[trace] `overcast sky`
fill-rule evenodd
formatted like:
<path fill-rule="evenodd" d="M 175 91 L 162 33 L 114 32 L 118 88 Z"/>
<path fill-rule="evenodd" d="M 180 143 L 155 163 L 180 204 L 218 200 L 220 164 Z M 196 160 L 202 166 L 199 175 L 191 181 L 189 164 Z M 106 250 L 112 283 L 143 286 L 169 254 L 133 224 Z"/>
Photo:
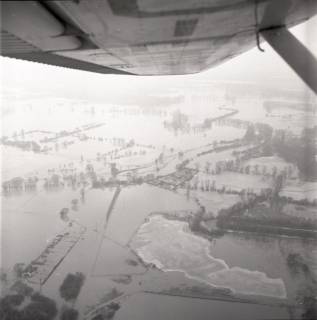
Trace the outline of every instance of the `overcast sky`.
<path fill-rule="evenodd" d="M 270 48 L 268 44 L 262 44 L 265 54 L 255 48 L 233 59 L 226 63 L 196 75 L 160 77 L 139 77 L 107 75 L 95 74 L 87 72 L 72 70 L 35 63 L 0 57 L 1 77 L 3 85 L 11 87 L 20 86 L 28 88 L 44 89 L 48 87 L 62 88 L 73 92 L 85 90 L 92 93 L 96 90 L 102 90 L 112 92 L 120 90 L 124 87 L 130 90 L 141 87 L 161 85 L 159 83 L 171 83 L 180 82 L 190 85 L 191 80 L 201 79 L 213 81 L 233 81 L 267 83 L 279 83 L 283 86 L 291 84 L 299 85 L 299 87 L 305 87 L 295 74 L 277 54 Z M 307 46 L 317 57 L 317 41 L 313 41 L 317 36 L 317 16 L 310 20 L 310 21 L 297 26 L 291 30 L 295 36 Z"/>

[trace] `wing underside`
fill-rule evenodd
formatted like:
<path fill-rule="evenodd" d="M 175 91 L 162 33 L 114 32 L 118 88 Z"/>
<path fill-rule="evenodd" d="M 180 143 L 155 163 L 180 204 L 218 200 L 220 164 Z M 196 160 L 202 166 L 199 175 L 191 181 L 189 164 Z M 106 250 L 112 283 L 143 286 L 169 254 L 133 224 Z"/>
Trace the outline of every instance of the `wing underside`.
<path fill-rule="evenodd" d="M 256 46 L 257 33 L 261 27 L 270 28 L 282 23 L 288 28 L 312 17 L 317 11 L 317 1 L 313 0 L 154 0 L 75 0 L 71 1 L 1 1 L 2 20 L 1 27 L 1 55 L 14 58 L 100 73 L 146 75 L 186 74 L 199 72 L 224 62 Z M 279 3 L 277 13 L 267 18 L 267 11 L 273 3 Z M 283 16 L 283 21 L 277 21 L 276 17 Z"/>

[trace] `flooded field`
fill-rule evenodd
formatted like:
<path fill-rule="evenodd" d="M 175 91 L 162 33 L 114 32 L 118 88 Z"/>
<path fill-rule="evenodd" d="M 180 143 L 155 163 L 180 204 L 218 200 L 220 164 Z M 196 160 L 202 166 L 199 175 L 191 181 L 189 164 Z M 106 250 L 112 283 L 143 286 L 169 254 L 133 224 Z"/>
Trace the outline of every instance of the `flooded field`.
<path fill-rule="evenodd" d="M 299 253 L 304 256 L 306 261 L 309 261 L 310 269 L 316 276 L 317 263 L 316 254 L 316 242 L 307 240 L 282 238 L 262 236 L 250 236 L 243 234 L 232 233 L 211 242 L 209 249 L 209 254 L 216 258 L 225 260 L 230 268 L 246 268 L 251 271 L 256 271 L 263 272 L 267 277 L 275 279 L 278 278 L 285 288 L 285 293 L 290 300 L 295 300 L 301 294 L 299 289 L 311 280 L 309 276 L 304 276 L 290 267 L 287 263 L 288 256 L 293 253 Z"/>
<path fill-rule="evenodd" d="M 187 276 L 207 283 L 213 286 L 218 286 L 227 288 L 235 292 L 246 294 L 256 294 L 266 296 L 271 296 L 285 298 L 286 294 L 284 284 L 280 278 L 272 279 L 268 278 L 267 275 L 258 271 L 251 271 L 240 266 L 229 267 L 225 260 L 214 258 L 208 250 L 210 245 L 209 241 L 197 236 L 191 234 L 186 223 L 167 220 L 159 216 L 153 216 L 150 221 L 142 226 L 132 243 L 132 246 L 145 261 L 153 263 L 160 269 L 168 271 L 178 271 L 185 272 Z M 163 249 L 169 247 L 168 252 Z"/>
<path fill-rule="evenodd" d="M 140 186 L 124 189 L 116 206 L 113 211 L 108 223 L 105 235 L 118 242 L 124 245 L 128 244 L 140 226 L 144 223 L 146 219 L 152 212 L 159 211 L 189 210 L 193 211 L 197 209 L 197 205 L 192 199 L 187 199 L 183 196 L 155 187 L 145 186 Z"/>
<path fill-rule="evenodd" d="M 206 319 L 206 315 L 215 320 L 228 319 L 237 319 L 241 320 L 250 319 L 259 319 L 260 317 L 266 319 L 288 319 L 289 313 L 284 309 L 242 303 L 230 303 L 218 301 L 199 300 L 180 297 L 174 297 L 159 295 L 151 295 L 141 294 L 130 297 L 116 315 L 116 319 L 124 320 L 130 317 L 142 320 L 150 319 L 157 320 L 164 320 L 183 319 L 187 320 L 192 319 L 197 319 L 202 320 Z"/>
<path fill-rule="evenodd" d="M 180 105 L 173 105 L 169 109 L 156 107 L 156 113 L 146 114 L 142 108 L 126 106 L 116 113 L 111 105 L 91 105 L 81 101 L 50 99 L 38 101 L 34 98 L 14 106 L 13 111 L 6 115 L 1 148 L 2 157 L 1 230 L 1 269 L 3 296 L 14 293 L 14 283 L 20 281 L 53 300 L 59 310 L 71 305 L 80 313 L 79 319 L 94 319 L 95 315 L 109 313 L 109 305 L 116 309 L 113 319 L 206 319 L 206 313 L 214 319 L 246 319 L 267 318 L 284 319 L 297 312 L 296 299 L 317 277 L 316 242 L 307 239 L 252 235 L 244 232 L 226 232 L 217 236 L 192 230 L 192 220 L 203 214 L 208 223 L 214 225 L 219 212 L 228 210 L 238 203 L 244 204 L 251 198 L 274 186 L 276 174 L 291 167 L 288 162 L 276 156 L 259 157 L 247 154 L 258 147 L 257 142 L 250 142 L 245 138 L 247 130 L 245 123 L 235 128 L 212 118 L 226 117 L 228 109 L 218 108 L 213 114 L 211 109 L 200 108 L 196 115 L 188 106 L 180 114 Z M 66 301 L 61 288 L 69 275 L 83 275 L 81 288 L 74 298 Z M 242 108 L 244 101 L 238 101 L 233 118 L 251 121 L 265 120 L 267 113 L 259 104 L 257 118 L 251 119 Z M 300 192 L 299 183 L 311 191 L 316 183 L 300 182 L 294 169 L 295 181 L 290 174 L 282 193 Z M 302 259 L 309 264 L 309 271 L 296 270 L 289 262 L 293 254 L 300 254 Z M 300 208 L 292 204 L 285 208 L 294 216 Z M 177 127 L 176 119 L 186 119 L 184 126 Z M 313 216 L 314 206 L 307 210 L 309 217 Z M 30 150 L 27 141 L 34 141 Z"/>

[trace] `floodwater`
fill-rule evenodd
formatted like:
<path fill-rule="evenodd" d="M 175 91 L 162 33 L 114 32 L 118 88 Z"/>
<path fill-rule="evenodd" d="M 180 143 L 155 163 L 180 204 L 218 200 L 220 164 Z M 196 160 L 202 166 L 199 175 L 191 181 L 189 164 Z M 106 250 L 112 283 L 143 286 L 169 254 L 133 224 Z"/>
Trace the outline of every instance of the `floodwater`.
<path fill-rule="evenodd" d="M 257 270 L 249 270 L 247 265 L 244 269 L 241 265 L 230 267 L 225 260 L 213 257 L 208 250 L 210 246 L 210 241 L 198 236 L 192 234 L 188 229 L 187 223 L 178 221 L 167 220 L 159 215 L 151 218 L 149 222 L 145 224 L 141 227 L 132 244 L 135 249 L 144 260 L 155 264 L 161 269 L 169 271 L 178 270 L 185 273 L 190 277 L 206 283 L 212 286 L 226 287 L 236 293 L 269 296 L 280 298 L 286 298 L 285 288 L 280 274 L 275 278 L 270 278 L 264 273 Z M 236 251 L 233 255 L 239 255 L 240 251 Z M 163 250 L 168 246 L 170 250 Z M 221 247 L 221 239 L 219 239 L 220 245 Z"/>
<path fill-rule="evenodd" d="M 191 234 L 185 222 L 167 220 L 158 215 L 151 218 L 150 222 L 144 223 L 131 244 L 144 260 L 155 264 L 163 270 L 178 270 L 184 272 L 190 277 L 217 286 L 228 287 L 238 293 L 247 294 L 254 294 L 279 297 L 287 297 L 291 302 L 299 297 L 301 288 L 311 281 L 311 278 L 317 279 L 317 244 L 315 240 L 292 238 L 283 238 L 243 233 L 228 233 L 221 237 L 210 240 Z M 287 259 L 290 254 L 300 254 L 309 266 L 310 274 L 303 275 L 299 272 L 295 272 L 288 266 Z M 163 249 L 169 245 L 169 250 Z"/>
<path fill-rule="evenodd" d="M 59 213 L 61 209 L 70 205 L 70 200 L 79 195 L 71 190 L 65 190 L 62 192 L 52 192 L 48 193 L 44 191 L 41 192 L 27 193 L 17 196 L 11 196 L 2 200 L 2 217 L 1 240 L 2 246 L 1 250 L 2 256 L 2 269 L 12 268 L 15 263 L 25 263 L 27 264 L 37 257 L 45 248 L 49 242 L 59 232 L 65 227 L 65 223 L 61 219 Z"/>
<path fill-rule="evenodd" d="M 311 271 L 311 276 L 317 279 L 317 245 L 316 241 L 307 239 L 283 238 L 255 235 L 250 235 L 243 233 L 233 233 L 227 234 L 220 238 L 212 241 L 209 248 L 209 252 L 214 258 L 223 259 L 227 264 L 231 268 L 235 267 L 246 268 L 251 271 L 257 271 L 264 272 L 269 278 L 281 278 L 285 286 L 288 299 L 294 301 L 300 294 L 300 288 L 312 280 L 309 277 L 307 278 L 299 273 L 292 272 L 287 263 L 287 259 L 290 254 L 300 254 L 308 264 Z"/>
<path fill-rule="evenodd" d="M 241 303 L 231 303 L 220 301 L 215 301 L 195 299 L 180 297 L 146 294 L 137 294 L 127 299 L 127 300 L 118 311 L 115 318 L 117 320 L 135 319 L 142 320 L 172 320 L 177 319 L 188 320 L 192 319 L 203 320 L 207 319 L 218 320 L 228 319 L 243 320 L 250 319 L 254 320 L 259 319 L 288 319 L 289 315 L 287 310 L 281 308 L 256 305 Z"/>
<path fill-rule="evenodd" d="M 119 197 L 119 200 L 113 211 L 106 230 L 106 236 L 111 238 L 124 245 L 128 243 L 141 224 L 145 221 L 146 217 L 151 213 L 158 212 L 184 210 L 190 210 L 194 211 L 198 209 L 197 204 L 192 200 L 173 192 L 155 187 L 153 186 L 143 185 L 141 186 L 131 187 L 123 189 Z"/>
<path fill-rule="evenodd" d="M 139 275 L 146 271 L 142 265 L 130 266 L 127 261 L 137 261 L 137 257 L 125 246 L 136 237 L 136 233 L 151 213 L 172 210 L 197 209 L 196 204 L 176 193 L 145 185 L 127 188 L 122 190 L 111 214 L 103 238 L 100 232 L 106 218 L 107 209 L 116 190 L 92 190 L 86 194 L 85 203 L 79 205 L 79 211 L 70 211 L 70 217 L 88 228 L 83 238 L 74 248 L 43 287 L 42 291 L 62 305 L 58 289 L 67 273 L 80 271 L 86 274 L 86 281 L 77 303 L 78 309 L 85 311 L 84 305 L 102 297 L 103 289 L 115 287 L 111 280 L 111 276 L 124 274 Z M 175 230 L 168 234 L 168 227 L 162 238 L 150 239 L 149 244 L 156 240 L 162 241 L 161 254 L 178 263 L 176 267 L 169 269 L 183 272 L 199 263 L 204 263 L 204 253 L 197 251 L 197 242 L 209 249 L 209 254 L 222 268 L 224 264 L 231 268 L 237 267 L 247 270 L 261 272 L 269 279 L 282 279 L 287 289 L 291 288 L 294 278 L 285 264 L 285 259 L 280 251 L 286 248 L 275 240 L 244 239 L 238 236 L 228 235 L 210 242 L 202 238 L 188 235 L 188 240 L 180 238 L 178 243 L 170 240 L 178 239 Z M 8 266 L 18 262 L 28 263 L 42 251 L 48 242 L 64 225 L 59 215 L 59 208 L 69 206 L 69 200 L 76 196 L 76 192 L 71 190 L 39 195 L 32 200 L 21 197 L 21 202 L 29 200 L 23 211 L 5 210 L 4 222 L 6 220 L 2 241 L 9 244 L 3 254 L 4 260 Z M 168 319 L 173 309 L 178 318 L 191 319 L 197 311 L 197 320 L 212 311 L 221 318 L 227 314 L 227 303 L 185 299 L 177 297 L 165 297 L 158 295 L 137 295 L 128 298 L 122 305 L 122 309 L 117 315 L 119 319 L 128 319 L 127 314 L 143 308 L 137 315 L 139 319 L 146 319 L 154 306 L 160 304 L 163 309 L 153 319 Z M 260 306 L 231 303 L 238 317 L 251 316 L 264 312 L 277 318 L 285 316 L 285 310 Z M 313 244 L 301 243 L 294 239 L 289 246 L 293 248 L 304 248 L 308 254 Z M 196 267 L 196 273 L 187 279 L 205 280 L 199 278 L 199 273 Z M 182 313 L 190 305 L 191 313 L 184 312 L 188 318 Z M 166 223 L 184 223 L 166 220 Z M 294 283 L 293 290 L 300 284 Z M 156 289 L 154 280 L 152 289 Z M 204 275 L 204 267 L 200 272 Z M 46 213 L 45 220 L 42 216 Z M 155 229 L 160 231 L 159 226 Z"/>
<path fill-rule="evenodd" d="M 54 191 L 46 191 L 40 187 L 34 192 L 2 196 L 1 219 L 1 269 L 10 270 L 17 263 L 28 264 L 38 256 L 58 233 L 65 228 L 66 222 L 60 218 L 61 208 L 69 208 L 68 218 L 86 227 L 86 232 L 43 286 L 42 292 L 57 301 L 60 306 L 64 304 L 59 294 L 59 287 L 68 273 L 83 272 L 87 278 L 75 305 L 82 313 L 86 307 L 100 301 L 105 293 L 115 287 L 132 294 L 123 302 L 114 319 L 206 319 L 206 315 L 213 319 L 242 319 L 273 318 L 288 318 L 286 309 L 256 305 L 202 300 L 141 293 L 134 294 L 137 290 L 142 291 L 143 273 L 146 280 L 147 289 L 157 289 L 156 283 L 169 279 L 181 277 L 185 283 L 204 283 L 234 288 L 237 292 L 266 294 L 270 296 L 295 298 L 299 287 L 304 283 L 302 276 L 292 274 L 286 263 L 288 253 L 299 252 L 312 262 L 312 267 L 316 269 L 316 261 L 313 256 L 313 243 L 296 239 L 259 238 L 233 234 L 229 234 L 211 241 L 183 230 L 186 222 L 149 219 L 150 213 L 183 210 L 196 211 L 198 206 L 195 201 L 173 192 L 144 184 L 139 186 L 131 186 L 122 188 L 107 221 L 108 210 L 116 189 L 87 190 L 84 201 L 79 201 L 78 208 L 72 209 L 71 200 L 80 198 L 79 189 L 75 190 L 67 187 Z M 99 112 L 89 114 L 53 108 L 49 113 L 37 109 L 32 112 L 27 108 L 16 114 L 11 114 L 4 129 L 5 134 L 12 134 L 12 128 L 31 130 L 71 130 L 78 126 L 93 122 L 104 121 L 105 126 L 89 131 L 89 135 L 111 138 L 117 136 L 126 139 L 134 139 L 141 144 L 155 144 L 155 157 L 165 149 L 184 150 L 206 144 L 218 139 L 229 140 L 243 136 L 245 130 L 214 126 L 209 132 L 189 135 L 166 131 L 162 124 L 163 118 L 140 115 L 128 115 L 113 116 Z M 18 176 L 26 177 L 34 174 L 41 177 L 39 185 L 43 186 L 43 179 L 48 170 L 73 161 L 75 167 L 81 169 L 80 159 L 81 153 L 92 162 L 98 152 L 104 153 L 114 147 L 108 141 L 102 143 L 96 140 L 80 141 L 66 149 L 53 150 L 46 155 L 23 151 L 9 147 L 0 147 L 4 158 L 2 169 L 3 181 Z M 131 284 L 118 285 L 111 278 L 116 275 L 132 276 Z M 150 271 L 139 261 L 140 257 L 157 265 L 161 270 Z M 243 291 L 242 281 L 251 280 L 250 288 L 259 285 L 256 291 Z M 235 278 L 241 275 L 239 287 L 225 281 L 229 276 Z M 266 282 L 273 286 L 261 288 Z M 147 279 L 155 274 L 155 280 Z M 138 252 L 139 258 L 130 248 Z M 152 220 L 152 228 L 147 229 Z M 213 277 L 217 271 L 218 278 Z"/>

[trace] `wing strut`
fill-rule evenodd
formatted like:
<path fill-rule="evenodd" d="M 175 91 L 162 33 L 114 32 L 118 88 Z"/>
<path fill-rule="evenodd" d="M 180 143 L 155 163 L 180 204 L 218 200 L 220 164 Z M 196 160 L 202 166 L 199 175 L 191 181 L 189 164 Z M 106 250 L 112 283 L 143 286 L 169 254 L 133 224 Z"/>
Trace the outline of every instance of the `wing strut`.
<path fill-rule="evenodd" d="M 271 46 L 282 58 L 312 90 L 317 94 L 317 60 L 315 56 L 294 36 L 284 27 L 276 27 L 260 30 L 261 34 L 264 38 Z"/>

